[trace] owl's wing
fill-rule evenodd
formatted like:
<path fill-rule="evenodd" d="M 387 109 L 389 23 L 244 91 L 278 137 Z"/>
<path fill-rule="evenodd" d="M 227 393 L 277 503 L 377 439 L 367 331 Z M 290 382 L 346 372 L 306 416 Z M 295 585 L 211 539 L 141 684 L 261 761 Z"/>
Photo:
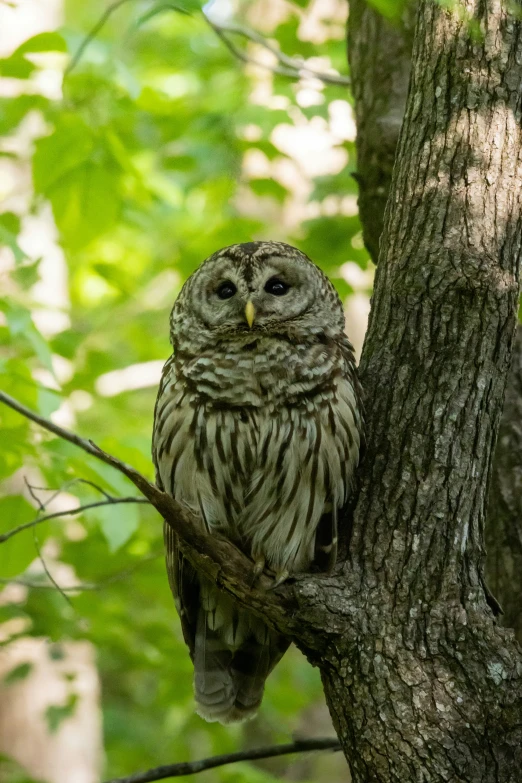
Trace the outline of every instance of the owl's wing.
<path fill-rule="evenodd" d="M 351 433 L 347 433 L 347 427 L 337 427 L 337 433 L 334 439 L 338 453 L 342 455 L 346 492 L 345 501 L 339 505 L 332 503 L 332 510 L 322 516 L 317 529 L 315 543 L 314 565 L 321 571 L 329 573 L 333 570 L 337 559 L 338 551 L 338 520 L 345 515 L 353 486 L 353 474 L 357 465 L 359 454 L 359 449 L 363 442 L 363 408 L 361 387 L 356 373 L 353 347 L 344 334 L 339 342 L 341 365 L 341 382 L 345 387 L 342 397 L 346 412 L 345 422 L 349 429 L 355 428 Z"/>
<path fill-rule="evenodd" d="M 172 483 L 174 457 L 170 450 L 177 454 L 178 459 L 182 455 L 187 438 L 185 429 L 188 418 L 187 413 L 181 404 L 180 396 L 176 391 L 174 355 L 165 363 L 154 413 L 154 432 L 152 448 L 152 454 L 156 472 L 156 484 L 162 491 L 166 491 L 175 496 L 174 487 L 165 485 Z M 183 635 L 192 659 L 194 656 L 195 641 L 199 602 L 199 583 L 194 569 L 180 551 L 176 534 L 168 524 L 164 522 L 164 539 L 166 551 L 166 564 L 169 583 L 181 622 Z M 179 440 L 174 441 L 177 435 Z"/>
<path fill-rule="evenodd" d="M 192 566 L 179 550 L 176 534 L 168 524 L 164 521 L 164 538 L 166 550 L 166 564 L 169 583 L 181 622 L 184 640 L 188 647 L 192 659 L 194 658 L 196 634 L 200 601 L 200 587 L 196 572 Z"/>

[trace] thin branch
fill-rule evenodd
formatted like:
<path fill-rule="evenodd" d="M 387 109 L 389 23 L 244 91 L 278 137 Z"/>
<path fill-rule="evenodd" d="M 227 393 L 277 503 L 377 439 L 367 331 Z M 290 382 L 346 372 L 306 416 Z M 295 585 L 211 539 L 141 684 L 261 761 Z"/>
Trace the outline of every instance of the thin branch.
<path fill-rule="evenodd" d="M 53 492 L 53 495 L 45 501 L 44 506 L 47 506 L 61 494 L 77 484 L 83 484 L 94 489 L 105 497 L 109 501 L 114 500 L 116 497 L 111 495 L 100 486 L 94 482 L 83 478 L 78 477 L 68 481 L 58 488 L 50 487 L 40 487 L 30 484 L 25 478 L 24 480 L 29 491 Z M 38 504 L 40 499 L 35 498 Z"/>
<path fill-rule="evenodd" d="M 116 2 L 112 3 L 105 11 L 90 31 L 82 41 L 78 49 L 65 70 L 64 77 L 70 74 L 73 69 L 77 66 L 89 44 L 93 41 L 109 19 L 113 13 L 130 0 L 116 0 Z"/>
<path fill-rule="evenodd" d="M 0 401 L 35 423 L 114 468 L 127 477 L 152 504 L 176 534 L 180 550 L 200 573 L 234 597 L 239 603 L 260 617 L 271 627 L 295 640 L 299 639 L 310 648 L 314 648 L 325 632 L 322 625 L 318 625 L 315 616 L 310 614 L 305 590 L 301 591 L 299 583 L 310 583 L 321 577 L 308 574 L 297 575 L 276 590 L 268 590 L 272 582 L 263 574 L 253 583 L 253 562 L 232 543 L 216 533 L 208 534 L 198 517 L 168 494 L 150 482 L 138 471 L 102 450 L 90 440 L 85 440 L 74 433 L 37 414 L 4 392 L 0 392 Z M 79 509 L 74 509 L 70 512 L 59 512 L 47 517 L 52 518 L 69 513 L 79 513 Z M 135 498 L 121 498 L 112 502 L 140 502 Z M 84 505 L 83 510 L 108 503 L 101 503 Z M 14 535 L 14 530 L 0 538 L 0 543 L 7 536 Z M 27 523 L 22 529 L 45 520 L 41 518 L 39 522 Z"/>
<path fill-rule="evenodd" d="M 256 31 L 240 25 L 234 24 L 229 25 L 216 23 L 204 14 L 205 20 L 225 44 L 230 51 L 243 62 L 247 62 L 272 71 L 279 74 L 293 78 L 316 78 L 325 83 L 347 86 L 351 83 L 349 77 L 335 74 L 331 74 L 311 68 L 300 58 L 291 58 L 271 43 L 267 38 Z M 271 52 L 282 66 L 274 66 L 255 60 L 233 44 L 228 37 L 227 33 L 231 35 L 237 35 L 261 46 Z"/>
<path fill-rule="evenodd" d="M 40 416 L 4 392 L 0 391 L 0 401 L 30 420 L 61 438 L 73 444 L 127 476 L 147 498 L 147 491 L 151 489 L 156 492 L 158 490 L 148 480 L 134 469 L 102 450 L 91 441 L 83 439 L 74 433 L 61 427 L 50 420 Z"/>
<path fill-rule="evenodd" d="M 23 524 L 0 535 L 0 545 L 22 531 L 33 528 L 38 525 L 49 520 L 66 516 L 71 516 L 79 514 L 84 511 L 103 506 L 127 503 L 149 504 L 149 501 L 143 498 L 125 497 L 127 498 L 115 498 L 109 501 L 100 501 L 87 504 L 75 508 L 55 512 L 41 516 L 29 522 Z"/>
<path fill-rule="evenodd" d="M 192 762 L 185 762 L 157 767 L 141 773 L 134 774 L 130 776 L 112 779 L 105 783 L 148 783 L 169 778 L 192 775 L 206 770 L 238 762 L 257 760 L 304 752 L 323 750 L 340 751 L 341 746 L 338 740 L 333 738 L 318 738 L 320 739 L 298 740 L 291 743 L 220 755 Z"/>
<path fill-rule="evenodd" d="M 57 586 L 61 592 L 74 592 L 95 591 L 103 589 L 107 586 L 124 580 L 139 569 L 146 563 L 163 556 L 163 552 L 155 552 L 141 558 L 139 562 L 106 577 L 97 582 L 84 582 L 73 585 L 61 586 Z M 52 590 L 56 589 L 54 579 L 52 584 L 16 577 L 11 578 L 0 578 L 0 584 L 6 585 L 11 584 L 17 584 L 32 589 Z"/>
<path fill-rule="evenodd" d="M 227 25 L 214 22 L 203 12 L 204 20 L 222 41 L 236 58 L 245 63 L 249 63 L 273 72 L 293 79 L 308 78 L 316 78 L 325 83 L 346 86 L 350 85 L 350 78 L 343 76 L 317 71 L 309 67 L 300 59 L 290 57 L 272 44 L 262 35 L 256 31 L 236 24 Z M 131 0 L 117 0 L 107 8 L 91 30 L 82 41 L 78 49 L 65 70 L 64 77 L 68 76 L 78 64 L 88 46 L 96 37 L 115 11 Z M 272 65 L 253 59 L 231 41 L 227 34 L 240 36 L 258 44 L 272 53 L 281 65 Z"/>
<path fill-rule="evenodd" d="M 225 33 L 225 28 L 215 23 L 205 15 L 203 15 L 208 24 L 233 55 L 238 59 L 246 64 L 251 64 L 277 74 L 293 78 L 301 78 L 298 72 L 294 69 L 278 66 L 274 66 L 256 60 L 248 55 L 231 41 Z"/>
<path fill-rule="evenodd" d="M 40 562 L 47 576 L 55 590 L 60 593 L 66 602 L 73 608 L 72 600 L 66 594 L 61 587 L 55 580 L 47 565 L 43 556 L 41 550 L 35 528 L 33 528 L 33 537 L 34 543 L 38 556 Z"/>

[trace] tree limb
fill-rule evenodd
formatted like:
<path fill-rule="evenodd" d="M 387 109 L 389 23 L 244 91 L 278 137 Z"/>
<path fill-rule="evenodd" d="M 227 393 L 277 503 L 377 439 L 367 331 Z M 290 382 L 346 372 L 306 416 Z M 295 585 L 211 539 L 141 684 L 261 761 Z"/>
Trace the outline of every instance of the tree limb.
<path fill-rule="evenodd" d="M 234 56 L 243 62 L 255 65 L 262 68 L 270 70 L 274 73 L 296 79 L 303 78 L 316 78 L 324 83 L 345 86 L 350 85 L 351 81 L 349 77 L 321 72 L 311 68 L 302 60 L 290 57 L 274 46 L 262 35 L 255 31 L 240 25 L 234 24 L 226 25 L 215 22 L 205 14 L 203 14 L 207 23 L 224 43 Z M 252 58 L 230 40 L 229 35 L 237 35 L 261 46 L 273 54 L 281 65 L 273 66 L 259 61 Z"/>
<path fill-rule="evenodd" d="M 46 514 L 26 523 L 20 525 L 0 535 L 0 545 L 14 536 L 28 529 L 34 528 L 44 522 L 61 517 L 77 515 L 91 509 L 109 505 L 113 505 L 130 503 L 145 504 L 149 505 L 149 501 L 143 498 L 125 497 L 127 498 L 114 498 L 110 500 L 100 501 L 82 505 L 74 508 L 50 513 Z"/>
<path fill-rule="evenodd" d="M 105 783 L 147 783 L 168 778 L 192 775 L 210 769 L 238 762 L 258 760 L 292 754 L 321 750 L 340 751 L 341 747 L 339 741 L 333 738 L 323 739 L 302 739 L 287 744 L 271 746 L 216 756 L 191 762 L 185 762 L 160 766 L 144 772 L 109 780 Z"/>
<path fill-rule="evenodd" d="M 328 579 L 323 575 L 304 575 L 296 577 L 293 585 L 283 585 L 275 591 L 269 591 L 270 580 L 262 574 L 252 587 L 252 561 L 230 542 L 220 536 L 207 534 L 196 517 L 178 503 L 169 495 L 163 492 L 136 470 L 100 448 L 92 440 L 87 440 L 41 416 L 0 390 L 0 401 L 53 434 L 75 445 L 90 455 L 113 467 L 128 478 L 156 509 L 177 534 L 180 547 L 184 554 L 197 569 L 220 587 L 234 596 L 239 603 L 248 608 L 282 633 L 305 642 L 313 648 L 319 643 L 318 631 L 326 633 L 322 622 L 310 612 L 310 597 L 315 595 L 319 610 L 322 600 L 313 587 L 315 580 Z M 22 525 L 19 529 L 25 529 L 46 520 L 42 518 Z M 74 509 L 69 512 L 57 512 L 44 518 L 48 519 L 79 511 Z M 84 505 L 83 510 L 107 504 L 107 501 Z M 0 542 L 20 531 L 16 529 L 5 534 Z M 120 499 L 125 502 L 137 502 L 133 499 Z"/>
<path fill-rule="evenodd" d="M 203 19 L 227 47 L 236 58 L 245 63 L 249 63 L 270 71 L 293 79 L 308 78 L 316 78 L 327 84 L 347 85 L 351 83 L 348 77 L 317 71 L 309 67 L 301 60 L 287 56 L 272 44 L 262 35 L 255 31 L 240 25 L 229 25 L 221 24 L 210 19 L 206 14 L 202 12 Z M 91 30 L 85 37 L 64 72 L 64 77 L 68 76 L 78 64 L 88 46 L 97 36 L 114 12 L 131 0 L 115 0 L 104 12 Z M 229 34 L 241 36 L 260 45 L 272 53 L 281 65 L 275 66 L 255 60 L 234 44 L 229 38 Z M 171 9 L 181 12 L 181 8 L 175 8 Z"/>

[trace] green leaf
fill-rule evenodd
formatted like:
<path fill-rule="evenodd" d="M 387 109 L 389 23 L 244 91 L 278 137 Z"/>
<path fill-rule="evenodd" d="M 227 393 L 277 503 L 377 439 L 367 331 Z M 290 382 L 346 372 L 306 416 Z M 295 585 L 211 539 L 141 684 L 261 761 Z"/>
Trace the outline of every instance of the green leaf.
<path fill-rule="evenodd" d="M 20 231 L 20 218 L 13 213 L 7 212 L 0 215 L 0 243 L 9 247 L 12 251 L 17 264 L 22 262 L 28 257 L 19 246 L 16 238 Z"/>
<path fill-rule="evenodd" d="M 4 685 L 10 685 L 17 682 L 27 678 L 33 669 L 35 665 L 31 662 L 24 662 L 19 664 L 9 671 L 4 675 L 3 680 Z"/>
<path fill-rule="evenodd" d="M 63 721 L 73 716 L 78 702 L 78 694 L 70 694 L 70 695 L 64 705 L 51 705 L 46 708 L 44 715 L 46 720 L 49 733 L 53 734 L 58 731 Z"/>
<path fill-rule="evenodd" d="M 0 543 L 0 572 L 3 578 L 7 578 L 19 575 L 37 557 L 30 529 L 13 536 L 6 541 Z M 0 499 L 0 534 L 11 530 L 35 518 L 36 514 L 35 509 L 26 502 L 21 496 L 8 496 Z"/>
<path fill-rule="evenodd" d="M 21 95 L 16 97 L 0 98 L 0 134 L 6 135 L 15 129 L 30 111 L 37 110 L 44 112 L 50 102 L 42 96 L 38 95 Z"/>
<path fill-rule="evenodd" d="M 36 69 L 34 65 L 23 57 L 18 56 L 15 52 L 11 57 L 0 59 L 0 76 L 8 78 L 26 79 L 30 77 Z"/>
<path fill-rule="evenodd" d="M 26 55 L 34 54 L 49 51 L 66 51 L 66 45 L 62 36 L 55 32 L 45 32 L 37 35 L 24 42 L 10 57 L 6 58 L 0 59 L 0 76 L 22 79 L 26 79 L 30 77 L 36 69 L 36 66 L 27 59 Z"/>
<path fill-rule="evenodd" d="M 381 15 L 390 20 L 399 20 L 405 8 L 406 0 L 368 0 L 369 4 L 375 8 Z"/>
<path fill-rule="evenodd" d="M 85 245 L 95 237 L 111 228 L 115 224 L 120 208 L 121 197 L 118 187 L 118 179 L 113 169 L 89 163 L 77 167 L 63 177 L 58 185 L 50 190 L 48 195 L 51 201 L 56 222 L 66 244 L 73 248 L 79 248 Z"/>
<path fill-rule="evenodd" d="M 66 115 L 61 120 L 52 134 L 37 141 L 35 153 L 33 159 L 33 178 L 35 189 L 39 192 L 47 194 L 50 188 L 61 180 L 64 176 L 90 159 L 94 146 L 94 138 L 91 130 L 79 117 L 72 115 Z"/>
<path fill-rule="evenodd" d="M 288 191 L 279 183 L 273 179 L 263 178 L 251 180 L 249 184 L 254 193 L 259 196 L 269 196 L 282 203 L 288 195 Z"/>
<path fill-rule="evenodd" d="M 19 284 L 22 289 L 26 290 L 32 287 L 38 281 L 39 277 L 38 269 L 41 259 L 38 259 L 32 263 L 20 264 L 11 274 L 12 279 Z"/>
<path fill-rule="evenodd" d="M 139 514 L 138 505 L 130 503 L 128 504 L 118 504 L 103 506 L 96 510 L 96 517 L 107 541 L 111 552 L 114 552 L 124 545 L 128 541 L 138 528 L 139 524 Z"/>
<path fill-rule="evenodd" d="M 14 55 L 19 55 L 24 56 L 28 54 L 38 53 L 51 51 L 58 52 L 67 52 L 67 46 L 64 37 L 55 31 L 40 33 L 27 40 L 19 46 Z"/>
<path fill-rule="evenodd" d="M 32 346 L 34 352 L 40 361 L 54 376 L 54 372 L 51 352 L 46 342 L 32 321 L 31 314 L 27 309 L 13 303 L 9 303 L 4 302 L 3 307 L 11 333 L 14 337 L 20 336 Z"/>

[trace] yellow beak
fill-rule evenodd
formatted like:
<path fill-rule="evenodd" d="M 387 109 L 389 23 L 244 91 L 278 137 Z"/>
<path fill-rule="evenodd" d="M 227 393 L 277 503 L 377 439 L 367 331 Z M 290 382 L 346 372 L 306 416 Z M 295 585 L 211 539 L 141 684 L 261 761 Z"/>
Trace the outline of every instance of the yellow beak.
<path fill-rule="evenodd" d="M 245 314 L 246 320 L 250 328 L 252 328 L 253 323 L 255 319 L 255 309 L 253 303 L 250 301 L 248 301 L 245 307 Z"/>

